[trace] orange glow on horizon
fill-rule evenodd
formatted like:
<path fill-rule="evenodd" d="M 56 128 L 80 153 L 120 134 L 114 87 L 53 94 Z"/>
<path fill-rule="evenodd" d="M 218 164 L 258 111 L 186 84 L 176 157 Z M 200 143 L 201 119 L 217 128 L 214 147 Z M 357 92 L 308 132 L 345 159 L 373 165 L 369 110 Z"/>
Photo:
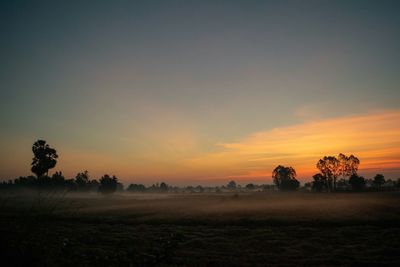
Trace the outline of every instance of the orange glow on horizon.
<path fill-rule="evenodd" d="M 60 145 L 52 141 L 48 143 L 56 148 L 60 156 L 58 164 L 51 172 L 60 171 L 68 178 L 75 177 L 76 173 L 88 170 L 92 178 L 98 178 L 105 173 L 114 174 L 126 183 L 137 182 L 149 184 L 161 181 L 165 181 L 172 184 L 225 184 L 228 180 L 233 179 L 240 183 L 252 182 L 263 183 L 271 182 L 271 172 L 278 165 L 292 166 L 296 169 L 299 181 L 310 181 L 312 175 L 318 172 L 316 162 L 324 155 L 353 154 L 360 159 L 360 174 L 369 178 L 378 173 L 394 178 L 400 177 L 400 110 L 390 110 L 361 115 L 314 120 L 290 126 L 276 128 L 251 134 L 235 142 L 220 143 L 212 147 L 203 146 L 205 136 L 193 128 L 180 131 L 181 125 L 175 125 L 167 130 L 152 131 L 150 135 L 143 133 L 144 139 L 138 139 L 134 144 L 130 138 L 120 139 L 117 147 L 106 145 L 96 150 L 89 150 L 76 146 Z M 31 157 L 30 145 L 32 140 L 28 139 L 17 143 L 9 153 L 15 156 L 2 159 L 4 166 L 10 166 L 8 178 L 23 175 L 30 175 L 29 169 Z"/>
<path fill-rule="evenodd" d="M 216 172 L 229 168 L 232 172 L 231 178 L 237 177 L 244 180 L 249 179 L 270 177 L 272 169 L 279 164 L 294 167 L 300 180 L 309 180 L 313 174 L 317 173 L 316 162 L 325 155 L 336 155 L 343 153 L 348 155 L 353 154 L 361 160 L 360 173 L 369 175 L 373 173 L 398 173 L 400 169 L 400 111 L 390 111 L 380 112 L 373 114 L 342 117 L 331 119 L 310 121 L 305 123 L 286 127 L 277 128 L 263 132 L 255 133 L 235 143 L 220 144 L 221 152 L 213 153 L 190 160 L 190 164 L 200 169 L 211 169 Z"/>

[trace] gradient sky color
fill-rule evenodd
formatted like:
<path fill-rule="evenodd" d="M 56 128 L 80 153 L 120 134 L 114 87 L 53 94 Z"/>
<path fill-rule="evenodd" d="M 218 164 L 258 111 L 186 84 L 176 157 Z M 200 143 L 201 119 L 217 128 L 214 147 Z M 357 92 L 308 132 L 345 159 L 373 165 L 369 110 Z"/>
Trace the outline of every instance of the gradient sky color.
<path fill-rule="evenodd" d="M 41 137 L 58 150 L 61 159 L 55 169 L 70 177 L 87 168 L 94 178 L 106 173 L 119 175 L 123 182 L 142 182 L 148 184 L 163 180 L 175 184 L 224 183 L 231 178 L 240 181 L 269 182 L 272 169 L 278 164 L 293 165 L 303 182 L 316 172 L 315 163 L 321 156 L 341 153 L 353 153 L 361 159 L 361 173 L 369 177 L 379 172 L 390 178 L 400 178 L 400 9 L 400 1 L 108 1 L 14 1 L 0 2 L 0 111 L 2 155 L 0 159 L 0 179 L 29 174 L 32 142 Z"/>

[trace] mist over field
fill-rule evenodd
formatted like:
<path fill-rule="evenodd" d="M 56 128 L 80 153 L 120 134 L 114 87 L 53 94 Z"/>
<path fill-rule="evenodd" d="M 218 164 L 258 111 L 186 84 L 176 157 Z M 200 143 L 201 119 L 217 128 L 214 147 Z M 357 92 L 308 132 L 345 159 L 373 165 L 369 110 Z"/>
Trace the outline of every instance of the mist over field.
<path fill-rule="evenodd" d="M 307 265 L 330 266 L 338 265 L 351 266 L 395 266 L 400 260 L 400 196 L 399 192 L 313 194 L 308 192 L 286 193 L 279 192 L 243 193 L 185 193 L 181 194 L 155 193 L 121 193 L 106 197 L 96 194 L 58 194 L 34 192 L 22 195 L 14 194 L 2 195 L 0 229 L 2 258 L 15 261 L 9 266 L 66 266 L 70 265 L 87 266 L 275 266 L 300 266 Z"/>

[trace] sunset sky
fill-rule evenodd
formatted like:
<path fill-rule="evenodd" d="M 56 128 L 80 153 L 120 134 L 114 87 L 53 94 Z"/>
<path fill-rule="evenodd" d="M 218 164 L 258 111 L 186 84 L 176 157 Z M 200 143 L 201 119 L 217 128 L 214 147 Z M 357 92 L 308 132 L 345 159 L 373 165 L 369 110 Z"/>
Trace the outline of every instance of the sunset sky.
<path fill-rule="evenodd" d="M 51 172 L 62 171 L 66 177 L 74 177 L 77 172 L 88 170 L 94 179 L 106 173 L 117 175 L 124 183 L 137 182 L 150 184 L 161 181 L 179 185 L 200 184 L 223 184 L 232 179 L 243 184 L 249 182 L 270 183 L 272 169 L 279 164 L 296 168 L 301 182 L 309 180 L 317 171 L 315 163 L 324 155 L 353 154 L 360 158 L 360 173 L 369 178 L 379 172 L 390 178 L 400 178 L 400 1 L 178 1 L 10 1 L 0 1 L 0 144 L 2 148 L 0 159 L 0 180 L 30 175 L 31 147 L 35 140 L 44 139 L 59 152 L 59 162 Z"/>

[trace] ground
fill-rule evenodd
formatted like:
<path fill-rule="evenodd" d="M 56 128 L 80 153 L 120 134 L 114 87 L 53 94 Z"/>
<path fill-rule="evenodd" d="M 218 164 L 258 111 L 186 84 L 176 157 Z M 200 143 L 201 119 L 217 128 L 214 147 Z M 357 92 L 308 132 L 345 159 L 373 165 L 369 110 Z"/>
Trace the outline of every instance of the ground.
<path fill-rule="evenodd" d="M 371 193 L 347 193 L 321 194 L 308 192 L 298 193 L 261 192 L 244 194 L 118 194 L 107 198 L 93 194 L 11 193 L 1 193 L 0 247 L 2 260 L 7 266 L 306 266 L 400 266 L 400 196 L 399 192 Z"/>

